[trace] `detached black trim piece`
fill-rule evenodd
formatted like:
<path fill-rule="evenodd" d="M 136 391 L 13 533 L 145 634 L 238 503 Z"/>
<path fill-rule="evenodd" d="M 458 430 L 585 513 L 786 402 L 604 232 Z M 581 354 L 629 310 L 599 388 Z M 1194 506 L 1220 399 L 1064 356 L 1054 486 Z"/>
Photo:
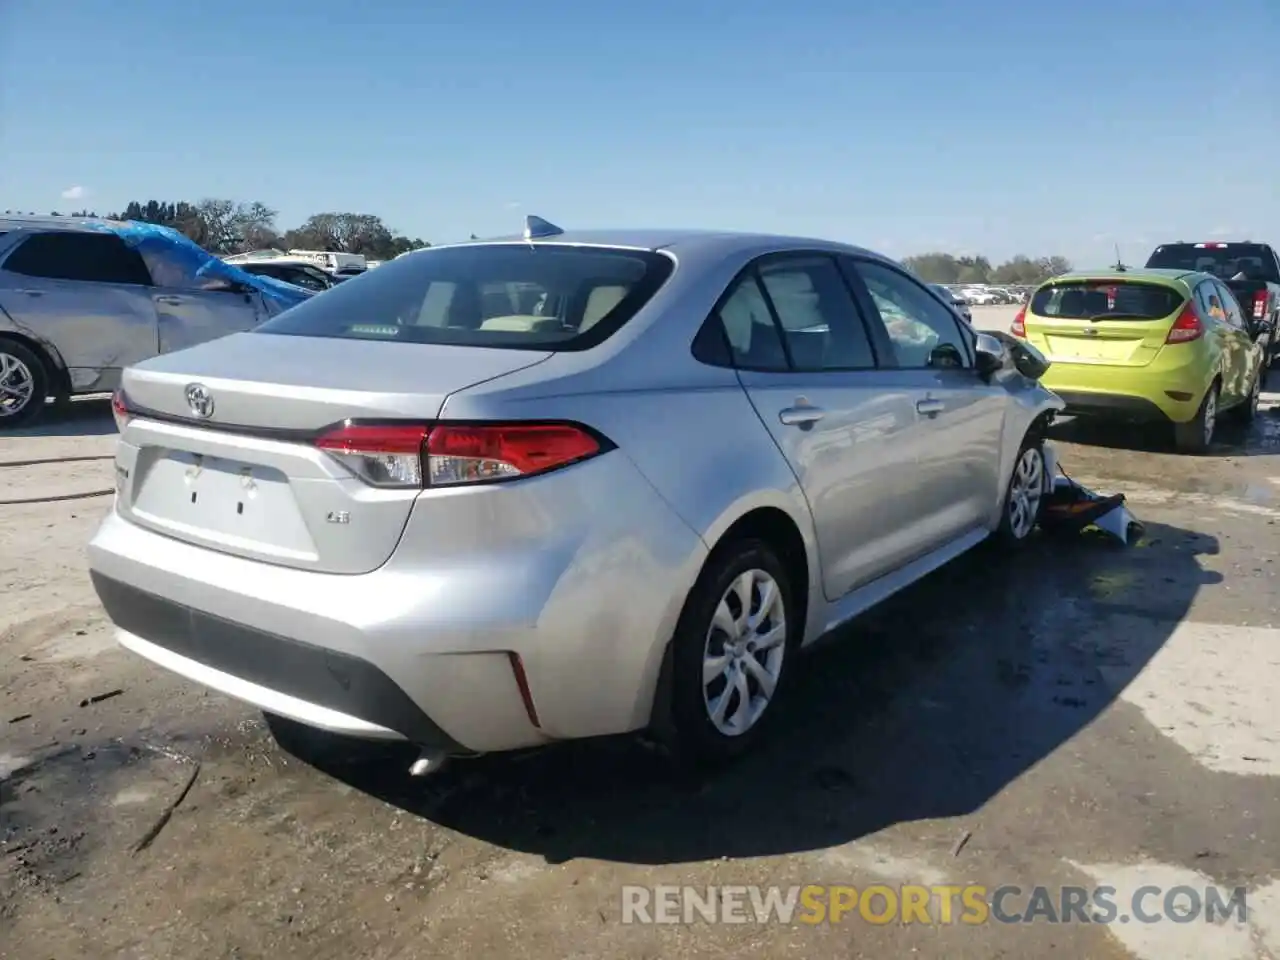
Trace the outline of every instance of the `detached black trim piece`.
<path fill-rule="evenodd" d="M 440 749 L 453 755 L 470 753 L 439 728 L 390 677 L 364 659 L 239 625 L 140 590 L 91 570 L 92 583 L 110 619 L 123 630 L 184 657 L 260 686 L 394 730 L 416 745 Z"/>

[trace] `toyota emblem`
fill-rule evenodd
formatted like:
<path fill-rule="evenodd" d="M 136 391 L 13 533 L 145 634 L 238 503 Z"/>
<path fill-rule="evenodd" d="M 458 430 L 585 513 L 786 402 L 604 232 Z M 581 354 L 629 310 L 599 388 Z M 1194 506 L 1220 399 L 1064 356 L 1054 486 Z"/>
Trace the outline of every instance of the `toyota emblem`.
<path fill-rule="evenodd" d="M 212 416 L 215 407 L 213 398 L 208 388 L 201 384 L 193 383 L 186 387 L 185 394 L 188 405 L 193 415 L 202 419 L 206 419 Z"/>

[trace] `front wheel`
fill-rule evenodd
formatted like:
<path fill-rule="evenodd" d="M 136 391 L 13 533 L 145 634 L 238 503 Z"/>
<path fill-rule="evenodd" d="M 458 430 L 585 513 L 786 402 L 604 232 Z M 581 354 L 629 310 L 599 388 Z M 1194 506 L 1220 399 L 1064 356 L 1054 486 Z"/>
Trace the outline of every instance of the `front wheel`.
<path fill-rule="evenodd" d="M 1190 422 L 1174 424 L 1175 445 L 1179 452 L 1190 454 L 1202 454 L 1208 451 L 1215 433 L 1218 413 L 1219 391 L 1219 384 L 1215 381 L 1208 390 L 1197 413 Z"/>
<path fill-rule="evenodd" d="M 807 589 L 808 584 L 793 584 L 777 553 L 765 542 L 752 539 L 730 544 L 715 553 L 688 597 L 673 638 L 670 684 L 674 747 L 683 758 L 714 764 L 733 759 L 753 748 L 773 718 L 800 635 L 799 606 L 793 599 L 793 590 Z"/>
<path fill-rule="evenodd" d="M 1026 542 L 1039 522 L 1046 486 L 1050 479 L 1046 477 L 1046 465 L 1043 441 L 1036 436 L 1029 436 L 1024 441 L 1019 451 L 1002 506 L 1002 515 L 996 536 L 1007 546 L 1016 547 Z"/>

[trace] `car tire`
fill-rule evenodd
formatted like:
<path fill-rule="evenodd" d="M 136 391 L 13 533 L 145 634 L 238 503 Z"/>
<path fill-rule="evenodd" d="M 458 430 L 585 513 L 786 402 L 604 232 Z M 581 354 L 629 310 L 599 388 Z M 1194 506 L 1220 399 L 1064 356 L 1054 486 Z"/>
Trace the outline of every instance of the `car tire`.
<path fill-rule="evenodd" d="M 1174 424 L 1175 447 L 1180 453 L 1198 455 L 1206 453 L 1210 448 L 1216 428 L 1220 390 L 1220 383 L 1215 379 L 1206 394 L 1195 416 L 1188 422 Z"/>
<path fill-rule="evenodd" d="M 297 759 L 325 772 L 331 772 L 358 768 L 371 765 L 399 765 L 406 770 L 416 755 L 411 745 L 401 741 L 369 740 L 336 733 L 311 726 L 281 715 L 263 711 L 263 719 L 272 738 L 280 749 Z"/>
<path fill-rule="evenodd" d="M 1230 416 L 1238 424 L 1247 425 L 1253 422 L 1257 415 L 1262 390 L 1267 371 L 1267 367 L 1265 363 L 1260 366 L 1253 379 L 1248 398 L 1243 402 L 1230 410 Z"/>
<path fill-rule="evenodd" d="M 22 343 L 8 338 L 0 338 L 0 385 L 20 390 L 27 395 L 19 404 L 8 391 L 0 393 L 0 431 L 19 428 L 30 424 L 44 412 L 52 380 L 48 366 L 42 357 Z"/>
<path fill-rule="evenodd" d="M 1045 500 L 1046 485 L 1053 480 L 1048 477 L 1043 438 L 1033 432 L 1025 438 L 1018 451 L 1001 506 L 1001 519 L 995 535 L 1002 546 L 1015 549 L 1027 543 L 1038 524 Z"/>
<path fill-rule="evenodd" d="M 679 760 L 702 766 L 717 766 L 746 754 L 758 743 L 776 717 L 802 634 L 801 605 L 794 600 L 794 589 L 807 589 L 807 584 L 794 585 L 775 549 L 754 537 L 724 545 L 713 552 L 684 605 L 673 638 L 667 683 L 671 724 L 664 737 Z"/>

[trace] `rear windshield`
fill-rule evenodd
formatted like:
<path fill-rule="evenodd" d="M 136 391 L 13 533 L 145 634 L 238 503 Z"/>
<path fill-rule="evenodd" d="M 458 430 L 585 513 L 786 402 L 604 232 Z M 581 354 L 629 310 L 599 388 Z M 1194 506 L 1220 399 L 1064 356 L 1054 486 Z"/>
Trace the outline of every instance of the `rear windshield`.
<path fill-rule="evenodd" d="M 671 274 L 674 263 L 666 256 L 652 252 L 539 243 L 467 245 L 423 251 L 385 263 L 293 308 L 256 329 L 263 333 L 348 339 L 560 351 L 582 349 L 602 342 L 639 311 Z"/>
<path fill-rule="evenodd" d="M 1148 260 L 1147 267 L 1177 269 L 1207 273 L 1223 280 L 1247 280 L 1280 282 L 1274 256 L 1265 245 L 1252 243 L 1193 244 L 1189 242 L 1159 246 Z"/>
<path fill-rule="evenodd" d="M 1140 320 L 1153 320 L 1167 317 L 1177 312 L 1186 299 L 1176 291 L 1160 285 L 1132 282 L 1100 281 L 1080 281 L 1055 284 L 1040 288 L 1031 299 L 1030 308 L 1033 314 L 1050 318 L 1089 320 L 1123 319 Z"/>

